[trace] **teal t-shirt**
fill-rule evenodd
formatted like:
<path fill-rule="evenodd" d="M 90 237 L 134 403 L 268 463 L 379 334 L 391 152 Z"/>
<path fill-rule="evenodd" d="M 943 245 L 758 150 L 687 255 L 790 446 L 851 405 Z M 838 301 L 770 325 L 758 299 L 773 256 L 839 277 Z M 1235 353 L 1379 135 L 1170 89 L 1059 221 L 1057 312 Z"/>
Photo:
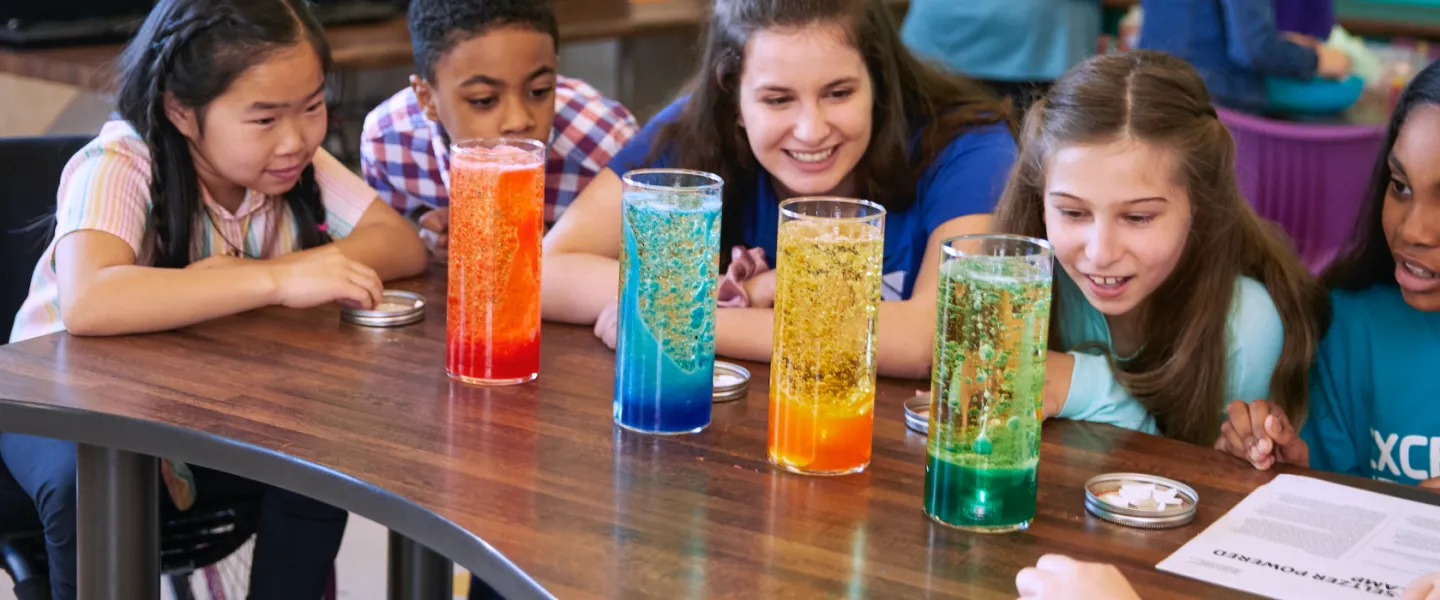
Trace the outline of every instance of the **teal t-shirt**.
<path fill-rule="evenodd" d="M 1377 285 L 1362 291 L 1332 291 L 1333 320 L 1320 348 L 1311 374 L 1310 413 L 1300 433 L 1309 446 L 1312 468 L 1409 484 L 1440 476 L 1440 313 L 1421 312 L 1406 304 L 1397 286 Z"/>
<path fill-rule="evenodd" d="M 913 0 L 901 29 L 903 41 L 917 55 L 941 62 L 952 70 L 977 78 L 1015 82 L 1026 81 L 1053 81 L 1067 70 L 1095 53 L 1102 27 L 1101 1 L 1097 0 Z"/>
<path fill-rule="evenodd" d="M 1104 353 L 1110 351 L 1112 343 L 1109 327 L 1104 315 L 1092 306 L 1066 272 L 1057 275 L 1055 293 L 1060 299 L 1058 309 L 1051 317 L 1057 321 L 1062 349 L 1075 357 L 1075 365 L 1065 405 L 1059 414 L 1059 418 L 1100 422 L 1158 435 L 1154 416 L 1116 380 Z M 1283 324 L 1267 289 L 1257 280 L 1242 276 L 1236 280 L 1227 326 L 1226 395 L 1224 402 L 1268 400 L 1272 375 L 1283 348 Z M 1224 411 L 1223 403 L 1215 410 Z"/>

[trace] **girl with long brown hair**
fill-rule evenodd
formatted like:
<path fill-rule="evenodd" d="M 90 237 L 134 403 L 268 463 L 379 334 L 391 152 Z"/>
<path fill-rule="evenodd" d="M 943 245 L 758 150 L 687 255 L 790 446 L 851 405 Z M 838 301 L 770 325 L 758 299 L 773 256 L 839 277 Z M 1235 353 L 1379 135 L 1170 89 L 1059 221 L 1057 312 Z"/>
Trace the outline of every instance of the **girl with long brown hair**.
<path fill-rule="evenodd" d="M 603 314 L 613 321 L 621 237 L 621 174 L 638 167 L 668 167 L 708 171 L 724 179 L 721 242 L 724 249 L 740 246 L 760 249 L 774 261 L 780 201 L 797 196 L 842 196 L 868 199 L 885 207 L 884 273 L 891 299 L 879 308 L 878 367 L 885 375 L 928 376 L 934 328 L 940 240 L 985 231 L 1016 151 L 1006 108 L 979 84 L 941 73 L 915 59 L 901 43 L 895 23 L 881 0 L 716 0 L 710 15 L 702 62 L 686 94 L 657 116 L 578 197 L 546 238 L 542 312 L 548 320 L 593 324 Z M 750 360 L 768 360 L 771 355 L 773 271 L 744 281 L 750 306 L 719 309 L 716 343 L 719 354 Z M 603 318 L 596 333 L 606 332 Z"/>
<path fill-rule="evenodd" d="M 1045 416 L 1102 421 L 1205 445 L 1216 441 L 1228 401 L 1267 399 L 1297 419 L 1306 409 L 1307 369 L 1315 351 L 1326 306 L 1323 290 L 1302 265 L 1277 227 L 1259 218 L 1239 194 L 1234 173 L 1235 147 L 1226 127 L 1218 120 L 1197 72 L 1185 62 L 1160 52 L 1095 57 L 1071 70 L 1027 116 L 1021 154 L 996 214 L 996 230 L 1051 240 L 1057 261 L 1045 406 Z"/>

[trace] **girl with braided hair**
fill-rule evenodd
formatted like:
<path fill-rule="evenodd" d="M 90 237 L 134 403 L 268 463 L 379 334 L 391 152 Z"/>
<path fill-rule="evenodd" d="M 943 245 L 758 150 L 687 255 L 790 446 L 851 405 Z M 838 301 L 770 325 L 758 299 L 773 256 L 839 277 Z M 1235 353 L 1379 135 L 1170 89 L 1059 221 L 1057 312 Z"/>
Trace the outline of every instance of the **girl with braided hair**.
<path fill-rule="evenodd" d="M 335 302 L 369 309 L 380 301 L 383 280 L 415 275 L 426 267 L 426 249 L 414 229 L 359 178 L 320 147 L 328 126 L 323 87 L 331 56 L 321 30 L 301 0 L 160 0 L 120 58 L 116 99 L 121 120 L 106 124 L 98 137 L 69 160 L 59 187 L 54 238 L 35 271 L 29 297 L 18 314 L 11 342 L 66 330 L 75 335 L 120 335 L 172 329 L 269 305 L 304 308 Z M 202 469 L 175 469 L 167 461 L 165 473 L 172 495 L 164 510 L 204 503 L 232 492 L 260 495 L 261 509 L 250 593 L 253 598 L 320 598 L 345 525 L 345 512 L 281 490 Z M 0 484 L 18 483 L 35 501 L 45 529 L 53 598 L 75 598 L 75 444 L 0 432 Z"/>

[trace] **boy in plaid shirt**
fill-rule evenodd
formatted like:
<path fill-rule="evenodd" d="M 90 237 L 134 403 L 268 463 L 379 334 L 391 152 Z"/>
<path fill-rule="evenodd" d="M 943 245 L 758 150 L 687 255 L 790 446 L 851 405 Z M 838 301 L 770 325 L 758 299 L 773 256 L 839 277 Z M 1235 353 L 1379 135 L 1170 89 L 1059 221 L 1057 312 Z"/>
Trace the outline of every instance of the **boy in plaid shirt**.
<path fill-rule="evenodd" d="M 548 143 L 545 209 L 547 225 L 559 217 L 563 210 L 639 129 L 630 111 L 583 82 L 558 75 L 558 33 L 552 0 L 411 0 L 408 19 L 418 74 L 411 77 L 410 85 L 374 109 L 365 120 L 361 142 L 361 161 L 363 177 L 385 200 L 433 234 L 434 259 L 446 260 L 448 217 L 449 150 L 452 141 L 482 137 L 521 137 Z"/>

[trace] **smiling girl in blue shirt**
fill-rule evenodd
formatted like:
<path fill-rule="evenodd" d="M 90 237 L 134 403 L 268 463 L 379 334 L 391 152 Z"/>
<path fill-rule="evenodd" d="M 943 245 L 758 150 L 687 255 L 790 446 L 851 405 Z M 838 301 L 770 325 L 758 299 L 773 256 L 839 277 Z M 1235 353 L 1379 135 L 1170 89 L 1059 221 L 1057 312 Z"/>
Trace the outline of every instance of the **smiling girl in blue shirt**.
<path fill-rule="evenodd" d="M 722 216 L 722 256 L 734 245 L 762 248 L 774 263 L 779 202 L 792 197 L 825 195 L 866 198 L 886 207 L 884 266 L 887 296 L 880 309 L 877 356 L 880 373 L 893 376 L 928 377 L 932 350 L 940 242 L 949 237 L 987 231 L 990 213 L 1013 161 L 1015 145 L 1002 104 L 976 83 L 944 75 L 918 61 L 904 47 L 888 10 L 880 0 L 799 3 L 785 0 L 719 0 L 712 9 L 704 57 L 688 92 L 651 122 L 583 192 L 546 237 L 542 301 L 547 320 L 592 324 L 615 299 L 619 274 L 621 174 L 640 167 L 672 167 L 714 172 L 725 180 Z M 766 301 L 773 286 L 773 271 L 746 282 L 753 292 L 751 308 L 721 308 L 718 315 L 717 352 L 724 356 L 763 361 L 770 359 L 773 312 Z"/>

